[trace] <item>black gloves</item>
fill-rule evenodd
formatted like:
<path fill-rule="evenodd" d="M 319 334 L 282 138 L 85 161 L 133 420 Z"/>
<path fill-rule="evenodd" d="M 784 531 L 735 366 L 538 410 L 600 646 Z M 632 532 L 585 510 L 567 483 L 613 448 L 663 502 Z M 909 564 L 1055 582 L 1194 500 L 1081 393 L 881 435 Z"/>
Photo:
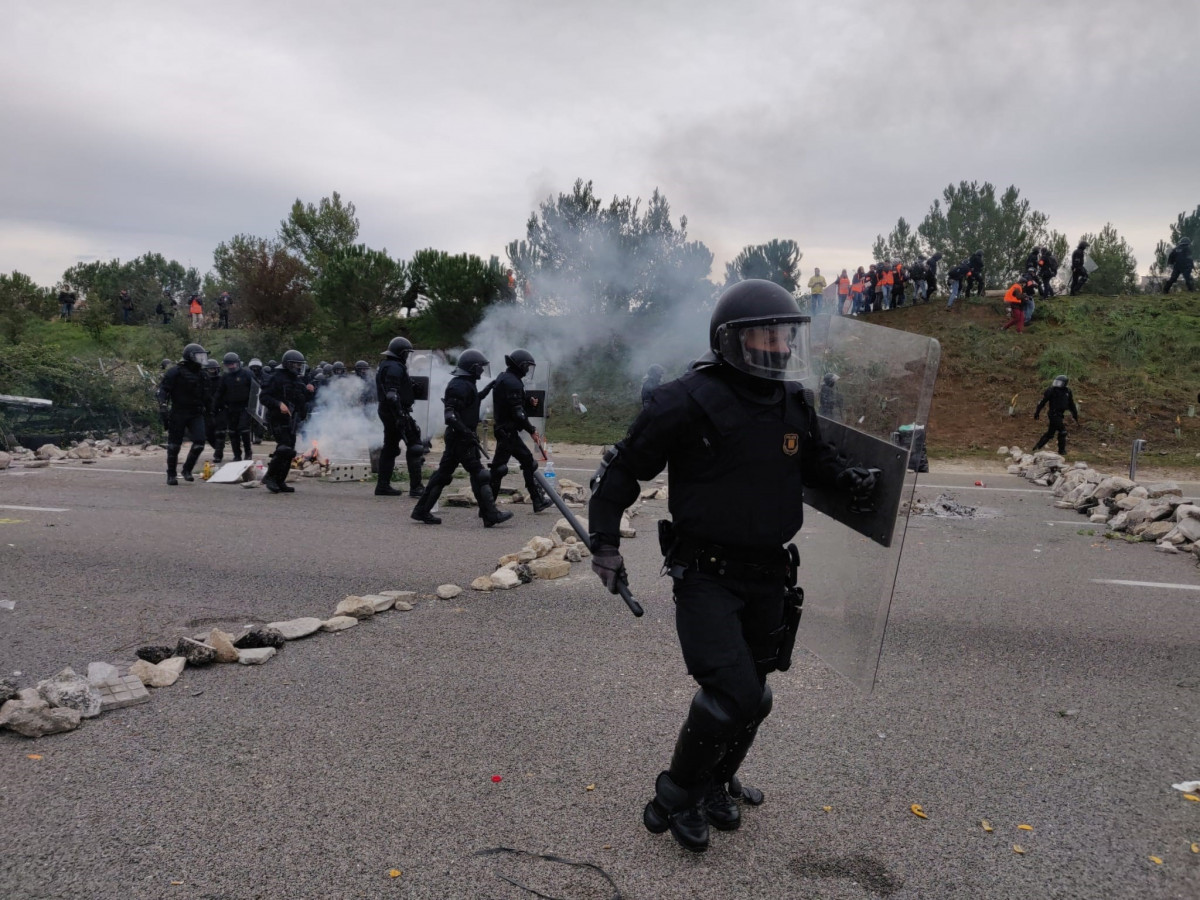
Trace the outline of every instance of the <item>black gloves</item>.
<path fill-rule="evenodd" d="M 853 467 L 844 470 L 837 476 L 837 485 L 843 489 L 858 497 L 871 495 L 877 483 L 875 471 L 861 467 Z"/>
<path fill-rule="evenodd" d="M 617 548 L 610 545 L 593 542 L 592 551 L 592 568 L 610 593 L 615 594 L 619 593 L 619 584 L 627 581 L 627 577 L 622 556 Z"/>

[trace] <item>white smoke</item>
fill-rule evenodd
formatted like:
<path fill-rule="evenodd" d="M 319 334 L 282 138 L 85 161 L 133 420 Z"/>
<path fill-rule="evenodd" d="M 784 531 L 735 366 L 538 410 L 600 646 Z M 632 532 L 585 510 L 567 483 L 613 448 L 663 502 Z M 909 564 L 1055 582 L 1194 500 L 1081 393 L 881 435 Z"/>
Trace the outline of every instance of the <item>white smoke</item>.
<path fill-rule="evenodd" d="M 370 386 L 357 376 L 333 377 L 320 389 L 314 406 L 300 428 L 296 451 L 304 453 L 315 443 L 321 456 L 331 460 L 364 461 L 368 459 L 370 450 L 383 445 L 383 429 L 374 403 L 364 403 L 364 393 Z"/>

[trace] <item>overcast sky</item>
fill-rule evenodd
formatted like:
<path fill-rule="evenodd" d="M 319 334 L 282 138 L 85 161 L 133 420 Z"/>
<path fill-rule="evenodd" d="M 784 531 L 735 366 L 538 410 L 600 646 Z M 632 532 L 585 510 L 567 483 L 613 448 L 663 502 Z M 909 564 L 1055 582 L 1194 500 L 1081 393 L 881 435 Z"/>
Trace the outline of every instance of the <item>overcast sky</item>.
<path fill-rule="evenodd" d="M 744 244 L 794 238 L 805 253 L 802 266 L 834 270 L 869 262 L 871 242 L 902 215 L 917 223 L 948 183 L 967 179 L 1014 185 L 1072 241 L 1111 220 L 1133 246 L 1142 272 L 1177 213 L 1200 205 L 1199 2 L 1192 0 L 941 2 L 812 2 L 489 0 L 410 3 L 405 0 L 140 2 L 0 1 L 0 271 L 21 270 L 48 284 L 76 261 L 160 252 L 207 271 L 215 244 L 237 233 L 273 234 L 295 198 L 314 202 L 336 190 L 357 205 L 364 241 L 404 259 L 420 247 L 501 255 L 539 201 L 582 178 L 593 180 L 600 196 L 648 196 L 656 186 L 716 255 L 713 279 Z"/>

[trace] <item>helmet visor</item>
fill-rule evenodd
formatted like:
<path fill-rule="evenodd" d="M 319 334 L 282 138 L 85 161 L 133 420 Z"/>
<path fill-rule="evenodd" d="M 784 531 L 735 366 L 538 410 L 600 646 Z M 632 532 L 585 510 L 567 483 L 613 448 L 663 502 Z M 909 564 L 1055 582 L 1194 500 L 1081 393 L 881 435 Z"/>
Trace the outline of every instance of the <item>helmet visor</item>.
<path fill-rule="evenodd" d="M 192 358 L 195 363 L 202 366 L 206 364 L 208 360 L 208 353 L 203 351 L 193 352 Z"/>
<path fill-rule="evenodd" d="M 746 374 L 763 379 L 781 381 L 800 381 L 809 375 L 809 318 L 804 316 L 787 316 L 768 319 L 744 319 L 722 324 L 717 333 L 719 351 L 723 361 Z"/>

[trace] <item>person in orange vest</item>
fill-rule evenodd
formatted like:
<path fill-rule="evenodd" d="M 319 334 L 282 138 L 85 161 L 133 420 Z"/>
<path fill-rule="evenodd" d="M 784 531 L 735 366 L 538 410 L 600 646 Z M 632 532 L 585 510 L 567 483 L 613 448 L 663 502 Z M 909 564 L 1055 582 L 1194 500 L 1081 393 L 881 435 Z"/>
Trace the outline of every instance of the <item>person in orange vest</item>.
<path fill-rule="evenodd" d="M 1010 319 L 1000 330 L 1006 330 L 1015 325 L 1018 333 L 1023 333 L 1025 321 L 1025 312 L 1023 306 L 1026 299 L 1023 279 L 1012 284 L 1004 296 L 1004 301 L 1008 306 L 1010 314 Z"/>
<path fill-rule="evenodd" d="M 886 263 L 880 263 L 878 269 L 879 273 L 879 285 L 881 288 L 881 305 L 883 310 L 890 310 L 892 307 L 891 303 L 892 299 L 892 290 L 894 283 L 894 275 L 891 266 Z"/>
<path fill-rule="evenodd" d="M 199 294 L 193 293 L 190 298 L 189 309 L 192 319 L 192 326 L 198 329 L 203 327 L 203 306 Z"/>
<path fill-rule="evenodd" d="M 866 284 L 866 277 L 863 267 L 859 266 L 853 278 L 851 284 L 851 306 L 850 315 L 857 316 L 864 311 L 864 302 L 863 297 Z"/>
<path fill-rule="evenodd" d="M 813 277 L 808 280 L 808 287 L 811 297 L 811 309 L 813 314 L 819 314 L 821 310 L 823 298 L 823 292 L 827 285 L 827 281 L 821 274 L 819 268 L 815 268 Z"/>
<path fill-rule="evenodd" d="M 848 303 L 851 291 L 851 282 L 846 269 L 842 269 L 836 281 L 837 289 L 837 313 L 844 315 L 849 314 L 850 310 Z"/>

